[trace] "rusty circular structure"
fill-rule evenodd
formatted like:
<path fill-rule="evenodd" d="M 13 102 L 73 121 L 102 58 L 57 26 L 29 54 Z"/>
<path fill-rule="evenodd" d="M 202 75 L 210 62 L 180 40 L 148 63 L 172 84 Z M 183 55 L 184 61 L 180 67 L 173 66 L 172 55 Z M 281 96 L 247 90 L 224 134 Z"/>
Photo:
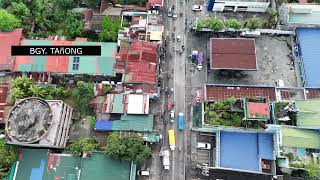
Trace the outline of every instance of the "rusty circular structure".
<path fill-rule="evenodd" d="M 50 128 L 52 124 L 52 112 L 50 107 L 48 103 L 44 100 L 40 98 L 32 97 L 31 98 L 27 98 L 20 101 L 14 106 L 9 115 L 6 124 L 6 128 L 7 136 L 12 139 L 19 142 L 29 144 L 34 143 L 42 139 L 46 135 Z"/>

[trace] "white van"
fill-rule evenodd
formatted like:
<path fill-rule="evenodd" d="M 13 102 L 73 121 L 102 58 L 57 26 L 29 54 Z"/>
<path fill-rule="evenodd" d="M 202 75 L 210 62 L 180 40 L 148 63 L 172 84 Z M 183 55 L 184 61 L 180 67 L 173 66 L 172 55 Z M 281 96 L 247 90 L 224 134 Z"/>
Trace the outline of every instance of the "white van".
<path fill-rule="evenodd" d="M 198 142 L 197 147 L 199 149 L 203 149 L 210 150 L 211 148 L 211 144 L 209 143 Z"/>

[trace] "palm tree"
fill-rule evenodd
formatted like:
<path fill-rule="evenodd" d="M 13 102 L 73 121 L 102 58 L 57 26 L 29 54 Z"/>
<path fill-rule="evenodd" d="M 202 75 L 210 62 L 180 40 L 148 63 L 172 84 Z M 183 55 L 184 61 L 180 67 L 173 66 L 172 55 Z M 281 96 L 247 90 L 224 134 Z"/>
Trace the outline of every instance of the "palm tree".
<path fill-rule="evenodd" d="M 46 90 L 41 87 L 40 87 L 36 85 L 31 85 L 28 90 L 29 90 L 29 95 L 33 97 L 45 98 L 47 94 Z"/>
<path fill-rule="evenodd" d="M 13 88 L 17 88 L 17 87 L 24 91 L 25 90 L 26 90 L 33 84 L 32 80 L 26 77 L 19 77 L 15 78 L 12 82 L 12 86 Z"/>
<path fill-rule="evenodd" d="M 26 95 L 19 87 L 17 87 L 10 90 L 10 92 L 9 97 L 11 102 L 13 103 L 18 99 L 24 98 Z"/>

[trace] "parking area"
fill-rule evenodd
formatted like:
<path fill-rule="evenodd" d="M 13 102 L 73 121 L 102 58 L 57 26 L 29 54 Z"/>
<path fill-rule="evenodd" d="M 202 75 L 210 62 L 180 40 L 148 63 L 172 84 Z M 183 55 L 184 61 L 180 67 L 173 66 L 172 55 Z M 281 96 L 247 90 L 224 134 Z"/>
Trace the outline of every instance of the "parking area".
<path fill-rule="evenodd" d="M 193 166 L 207 164 L 211 166 L 215 163 L 215 153 L 212 151 L 215 151 L 215 136 L 212 134 L 206 134 L 206 135 L 194 132 L 191 136 L 191 157 L 193 164 Z M 210 147 L 210 149 L 204 149 L 197 148 L 198 144 L 198 143 L 202 143 L 203 145 L 208 143 Z"/>

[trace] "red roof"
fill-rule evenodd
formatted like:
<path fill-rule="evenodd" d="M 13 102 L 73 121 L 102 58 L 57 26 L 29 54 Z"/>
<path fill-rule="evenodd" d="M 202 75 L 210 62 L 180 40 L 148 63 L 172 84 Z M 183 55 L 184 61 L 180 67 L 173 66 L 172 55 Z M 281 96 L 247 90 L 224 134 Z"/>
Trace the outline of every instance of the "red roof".
<path fill-rule="evenodd" d="M 312 88 L 308 89 L 310 88 L 306 89 L 307 92 L 306 93 L 307 99 L 319 99 L 320 97 L 320 88 L 316 88 L 310 89 Z"/>
<path fill-rule="evenodd" d="M 163 4 L 163 0 L 148 0 L 148 3 L 152 5 L 161 5 L 162 7 Z"/>
<path fill-rule="evenodd" d="M 13 65 L 13 60 L 11 56 L 11 46 L 15 45 L 19 45 L 22 37 L 22 29 L 18 29 L 12 32 L 0 32 L 0 70 L 11 70 Z"/>
<path fill-rule="evenodd" d="M 7 106 L 11 104 L 6 102 L 6 101 L 8 94 L 9 90 L 9 86 L 8 83 L 2 83 L 0 86 L 0 124 L 5 122 L 4 111 L 5 106 Z"/>
<path fill-rule="evenodd" d="M 126 75 L 125 82 L 130 83 L 144 83 L 155 84 L 156 82 L 156 64 L 147 62 L 127 62 L 126 71 Z"/>
<path fill-rule="evenodd" d="M 248 70 L 257 70 L 255 43 L 255 39 L 232 38 L 210 38 L 211 48 L 211 68 L 213 69 Z"/>
<path fill-rule="evenodd" d="M 259 97 L 265 97 L 269 100 L 271 101 L 275 100 L 275 88 L 271 87 L 267 87 L 249 86 L 245 86 L 225 85 L 226 86 L 218 85 L 206 85 L 206 100 L 210 101 L 219 100 L 224 100 L 228 98 L 233 96 L 237 98 L 254 97 L 252 96 Z"/>
<path fill-rule="evenodd" d="M 269 116 L 269 107 L 268 103 L 260 103 L 252 102 L 248 102 L 248 112 L 250 116 L 255 116 L 257 114 L 261 116 Z"/>

